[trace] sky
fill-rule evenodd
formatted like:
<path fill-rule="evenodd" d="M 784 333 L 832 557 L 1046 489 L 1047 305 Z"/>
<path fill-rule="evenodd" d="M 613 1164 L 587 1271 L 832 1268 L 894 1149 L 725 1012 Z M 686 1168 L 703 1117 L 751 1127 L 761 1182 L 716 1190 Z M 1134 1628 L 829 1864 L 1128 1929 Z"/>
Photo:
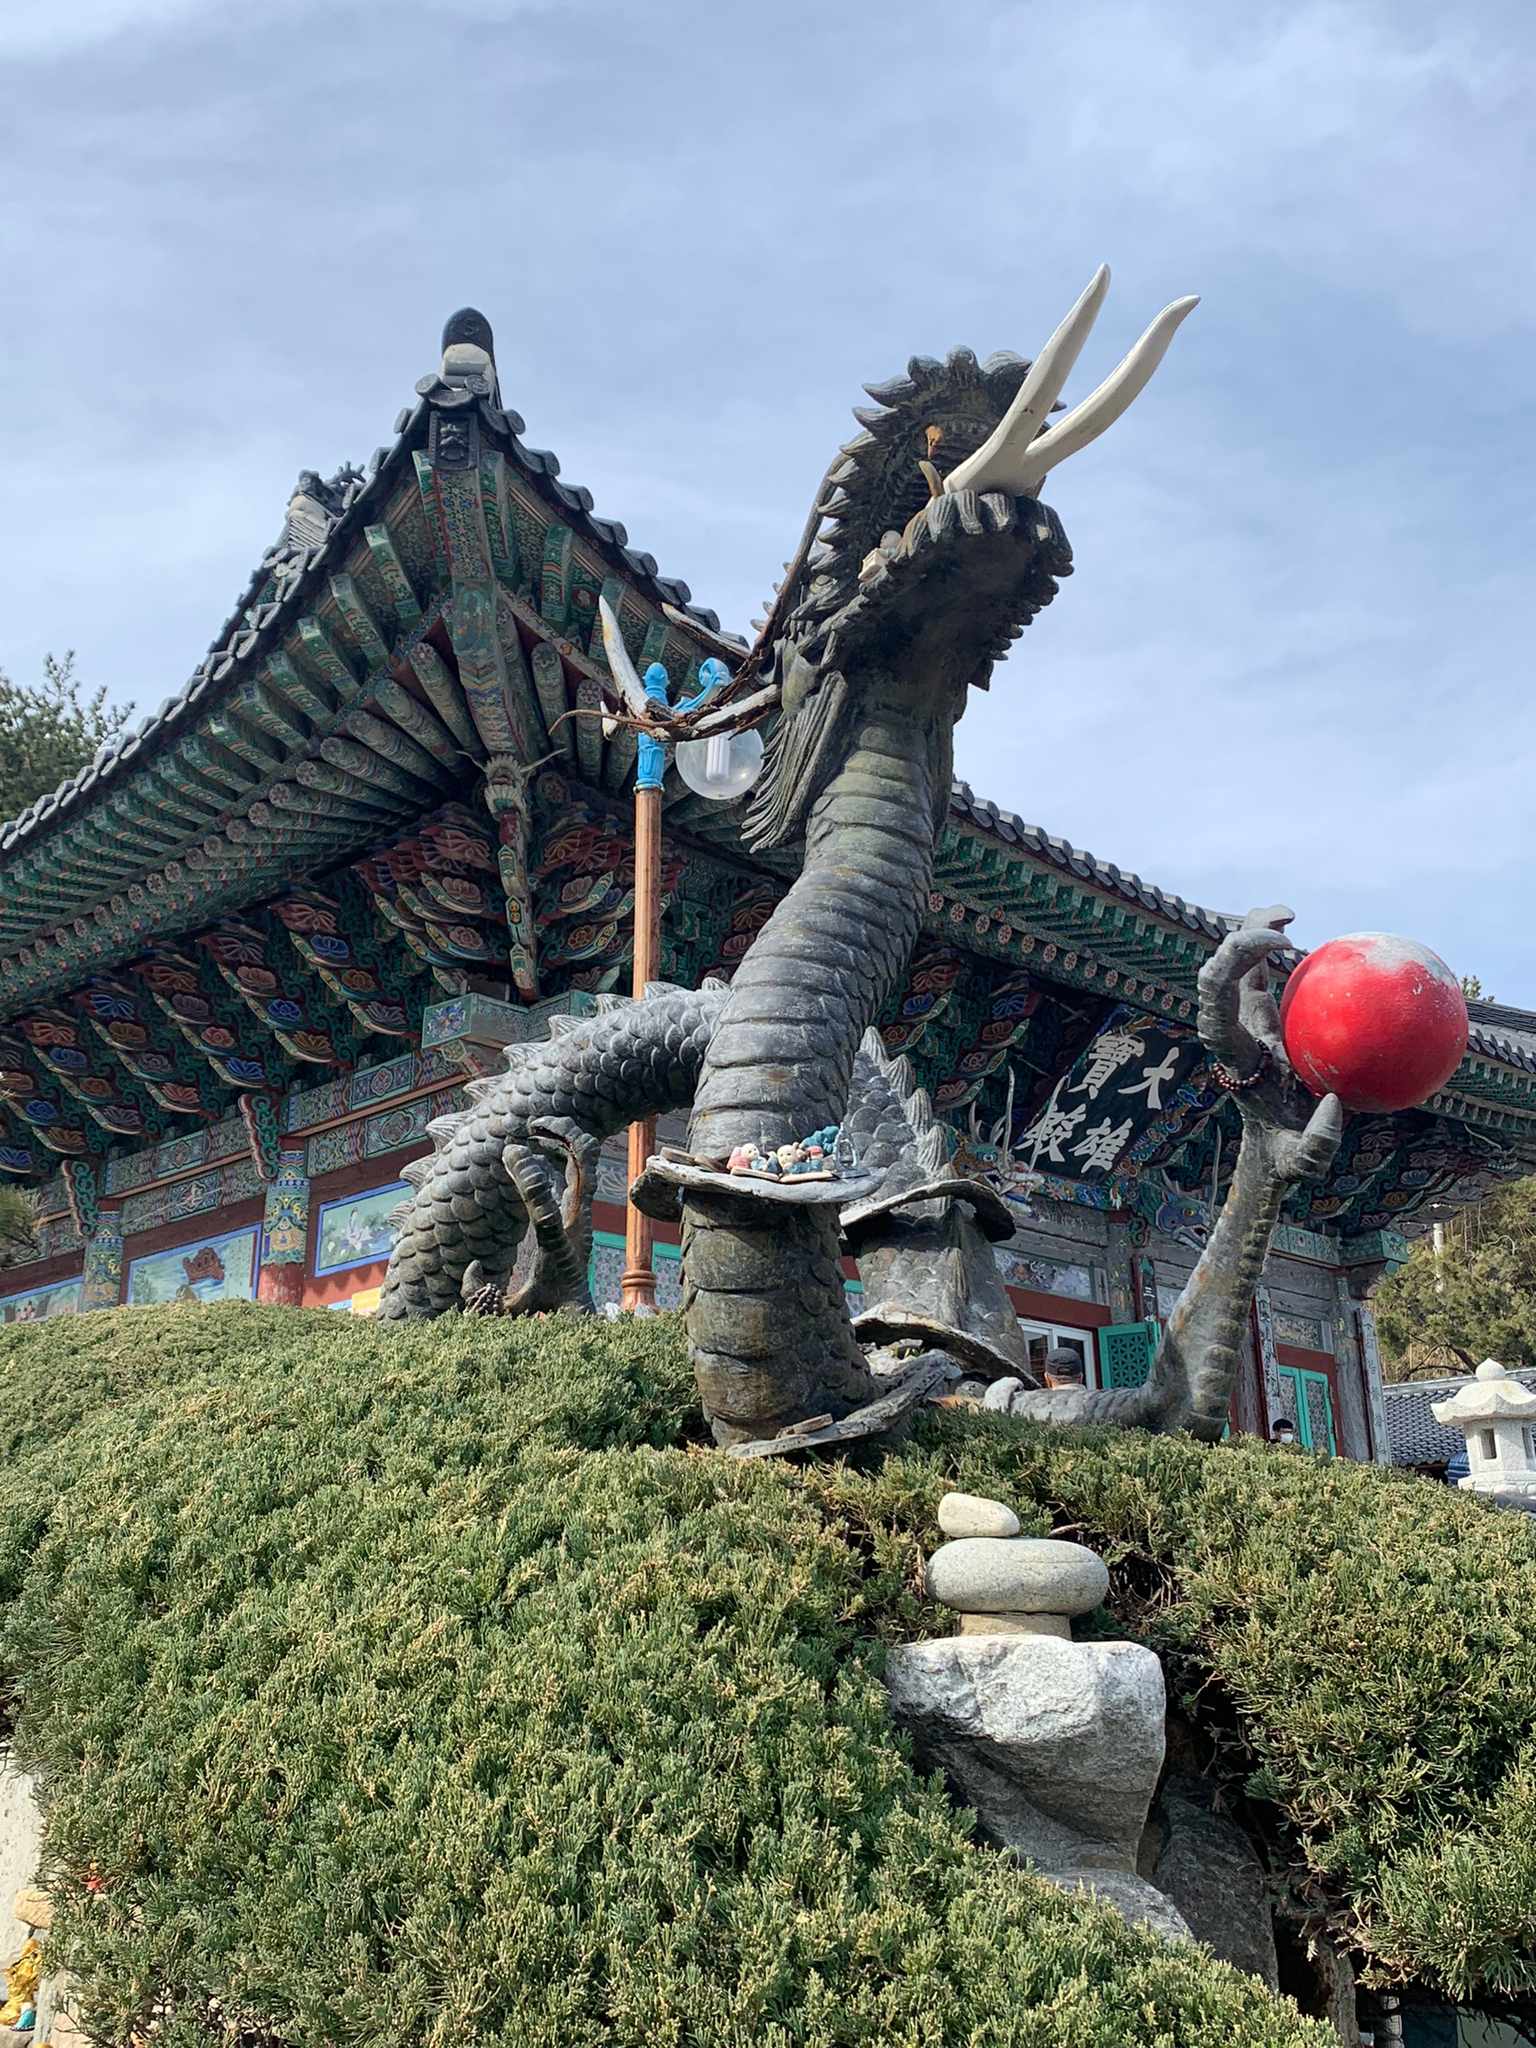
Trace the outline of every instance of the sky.
<path fill-rule="evenodd" d="M 1078 569 L 958 728 L 957 769 L 982 795 L 1209 908 L 1291 903 L 1300 944 L 1369 928 L 1416 936 L 1502 1001 L 1536 1007 L 1536 715 L 1530 617 L 1536 549 L 1536 15 L 1527 6 L 1087 0 L 1070 9 L 1011 0 L 657 1 L 346 0 L 5 0 L 0 9 L 0 362 L 6 401 L 0 517 L 0 668 L 22 680 L 69 646 L 85 679 L 146 713 L 183 685 L 276 533 L 297 471 L 368 458 L 437 358 L 442 320 L 467 303 L 492 319 L 504 398 L 608 515 L 738 630 L 757 614 L 857 402 L 916 353 L 1036 351 L 1101 260 L 1115 281 L 1066 398 L 1094 385 L 1165 302 L 1202 294 L 1150 388 L 1116 428 L 1050 478 Z"/>

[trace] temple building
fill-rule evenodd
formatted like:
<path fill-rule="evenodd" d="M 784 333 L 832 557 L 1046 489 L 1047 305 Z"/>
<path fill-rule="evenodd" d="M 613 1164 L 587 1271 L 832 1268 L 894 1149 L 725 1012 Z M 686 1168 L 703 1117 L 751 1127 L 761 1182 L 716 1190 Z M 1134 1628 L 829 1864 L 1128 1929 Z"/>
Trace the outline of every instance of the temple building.
<path fill-rule="evenodd" d="M 131 1304 L 241 1297 L 366 1312 L 382 1280 L 404 1166 L 430 1147 L 425 1129 L 514 1043 L 630 984 L 634 736 L 603 729 L 599 597 L 610 600 L 638 668 L 661 660 L 678 690 L 693 688 L 701 659 L 742 647 L 539 450 L 500 399 L 483 319 L 450 321 L 442 360 L 365 470 L 302 474 L 280 534 L 184 689 L 0 835 L 0 1173 L 36 1191 L 37 1257 L 0 1273 L 0 1316 L 12 1319 Z M 1080 1348 L 1092 1384 L 1134 1384 L 1202 1243 L 1236 1157 L 1238 1124 L 1193 1031 L 1197 971 L 1232 923 L 1050 836 L 955 784 L 923 933 L 903 989 L 879 1023 L 888 1047 L 909 1055 L 968 1161 L 1002 1177 L 1019 1227 L 997 1256 L 1031 1338 Z M 1389 1456 L 1368 1293 L 1430 1205 L 1463 1205 L 1536 1166 L 1536 1016 L 1474 1002 L 1472 1044 L 1454 1081 L 1420 1112 L 1350 1118 L 1334 1172 L 1291 1198 L 1258 1301 L 1232 1426 L 1267 1434 L 1285 1417 L 1305 1442 L 1360 1459 Z M 705 803 L 672 773 L 665 793 L 663 976 L 679 983 L 730 975 L 794 875 L 794 859 L 744 853 L 738 806 Z M 625 1220 L 622 1147 L 604 1156 L 593 1261 L 596 1298 L 616 1300 Z M 659 1243 L 659 1300 L 676 1300 L 677 1246 Z"/>

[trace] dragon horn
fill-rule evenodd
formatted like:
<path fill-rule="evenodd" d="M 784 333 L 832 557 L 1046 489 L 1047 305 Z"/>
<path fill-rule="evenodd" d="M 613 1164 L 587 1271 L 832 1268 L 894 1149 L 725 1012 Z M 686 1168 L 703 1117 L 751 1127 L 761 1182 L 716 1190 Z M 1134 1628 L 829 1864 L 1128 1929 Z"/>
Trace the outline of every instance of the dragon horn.
<path fill-rule="evenodd" d="M 1160 313 L 1114 371 L 1098 388 L 1031 444 L 1022 495 L 1035 496 L 1049 470 L 1094 440 L 1119 418 L 1150 380 L 1180 324 L 1200 301 L 1197 295 L 1178 299 Z"/>
<path fill-rule="evenodd" d="M 643 685 L 624 644 L 618 621 L 607 599 L 600 596 L 598 606 L 603 643 L 613 683 L 621 699 L 636 716 L 642 719 L 649 719 L 650 709 Z"/>
<path fill-rule="evenodd" d="M 1073 366 L 1103 303 L 1110 277 L 1108 265 L 1101 265 L 1080 297 L 1031 365 L 1004 417 L 982 447 L 958 464 L 945 480 L 943 488 L 951 493 L 964 489 L 1024 494 L 1023 480 L 1039 465 L 1027 461 L 1027 453 Z"/>

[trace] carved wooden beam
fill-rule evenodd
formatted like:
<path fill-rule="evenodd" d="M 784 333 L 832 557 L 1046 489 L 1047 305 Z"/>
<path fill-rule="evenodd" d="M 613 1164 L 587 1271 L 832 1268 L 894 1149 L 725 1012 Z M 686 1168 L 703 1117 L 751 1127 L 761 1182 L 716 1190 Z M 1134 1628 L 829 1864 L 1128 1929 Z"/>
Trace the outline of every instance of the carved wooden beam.
<path fill-rule="evenodd" d="M 498 867 L 505 909 L 506 955 L 512 984 L 519 998 L 528 1005 L 539 1000 L 539 957 L 529 865 L 532 822 L 531 767 L 507 755 L 495 753 L 486 764 L 484 799 L 496 825 Z"/>
<path fill-rule="evenodd" d="M 272 907 L 273 914 L 286 930 L 297 956 L 334 997 L 341 999 L 362 1031 L 400 1037 L 414 1036 L 407 1010 L 380 978 L 378 950 L 364 934 L 346 929 L 338 903 L 314 890 L 303 895 L 277 901 Z"/>
<path fill-rule="evenodd" d="M 965 966 L 964 956 L 955 946 L 929 938 L 922 938 L 915 950 L 902 993 L 897 1002 L 895 1017 L 880 1026 L 880 1034 L 890 1055 L 913 1052 L 928 1029 L 946 1010 Z"/>
<path fill-rule="evenodd" d="M 245 921 L 227 920 L 197 938 L 196 945 L 213 963 L 221 978 L 291 1057 L 315 1065 L 350 1065 L 356 1049 L 349 1039 L 341 1043 L 327 1021 L 312 1018 L 302 994 L 295 991 L 271 957 L 267 932 Z"/>
<path fill-rule="evenodd" d="M 716 959 L 707 970 L 710 977 L 729 980 L 758 933 L 771 915 L 785 892 L 784 886 L 765 881 L 752 884 L 743 889 L 732 909 L 728 929 Z"/>
<path fill-rule="evenodd" d="M 270 1084 L 267 1063 L 245 1050 L 204 992 L 195 962 L 168 950 L 136 964 L 128 972 L 144 986 L 159 1011 L 226 1086 L 239 1090 L 259 1089 Z"/>
<path fill-rule="evenodd" d="M 140 1137 L 154 1134 L 141 1104 L 123 1091 L 112 1077 L 97 1070 L 84 1040 L 84 1026 L 66 1013 L 50 1009 L 33 1013 L 16 1020 L 13 1029 L 26 1041 L 36 1062 L 71 1096 L 101 1128 L 115 1136 Z"/>
<path fill-rule="evenodd" d="M 1007 973 L 990 993 L 979 1028 L 950 1071 L 933 1090 L 934 1107 L 942 1114 L 952 1114 L 976 1100 L 989 1077 L 1000 1069 L 1027 1032 L 1030 1020 L 1042 999 L 1025 972 Z"/>
<path fill-rule="evenodd" d="M 88 985 L 72 994 L 72 1004 L 111 1057 L 144 1088 L 159 1106 L 177 1115 L 209 1119 L 218 1114 L 220 1104 L 211 1097 L 203 1069 L 193 1059 L 177 1036 L 159 1027 L 129 984 L 111 977 L 93 977 Z"/>
<path fill-rule="evenodd" d="M 45 1148 L 64 1157 L 83 1157 L 105 1148 L 106 1138 L 75 1118 L 70 1108 L 36 1078 L 24 1041 L 0 1038 L 0 1097 L 14 1116 L 34 1133 Z"/>
<path fill-rule="evenodd" d="M 246 1133 L 248 1150 L 257 1174 L 263 1183 L 271 1183 L 277 1175 L 281 1153 L 281 1098 L 273 1089 L 240 1094 L 238 1108 Z"/>

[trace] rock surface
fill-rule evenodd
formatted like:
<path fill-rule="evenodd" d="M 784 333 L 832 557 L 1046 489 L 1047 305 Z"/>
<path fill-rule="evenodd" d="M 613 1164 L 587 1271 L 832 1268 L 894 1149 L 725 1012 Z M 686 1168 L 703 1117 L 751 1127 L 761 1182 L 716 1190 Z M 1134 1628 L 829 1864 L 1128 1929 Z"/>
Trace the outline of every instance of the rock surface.
<path fill-rule="evenodd" d="M 1207 1788 L 1198 1780 L 1175 1774 L 1164 1783 L 1151 1823 L 1161 1840 L 1150 1873 L 1153 1884 L 1172 1900 L 1198 1939 L 1206 1943 L 1218 1957 L 1278 1988 L 1278 1958 L 1264 1868 L 1248 1836 L 1231 1820 L 1211 1809 Z"/>
<path fill-rule="evenodd" d="M 1017 1514 L 1000 1501 L 961 1492 L 949 1492 L 941 1499 L 937 1513 L 938 1526 L 945 1536 L 952 1538 L 1012 1538 L 1019 1534 L 1021 1525 Z"/>
<path fill-rule="evenodd" d="M 1083 1888 L 1117 1909 L 1129 1924 L 1142 1926 L 1165 1940 L 1190 1940 L 1192 1930 L 1173 1901 L 1153 1884 L 1133 1874 L 1094 1869 L 1047 1871 L 1042 1868 L 1036 1873 L 1060 1889 L 1071 1892 Z"/>
<path fill-rule="evenodd" d="M 52 1907 L 47 1895 L 36 1885 L 25 1885 L 17 1890 L 14 1900 L 14 1916 L 26 1927 L 33 1931 L 47 1931 L 52 1925 Z"/>
<path fill-rule="evenodd" d="M 1127 1914 L 1171 1938 L 1189 1933 L 1177 1910 L 1136 1874 L 1136 1856 L 1163 1758 L 1165 1698 L 1161 1667 L 1151 1651 L 1125 1642 L 1082 1643 L 1032 1636 L 967 1636 L 897 1647 L 888 1655 L 887 1682 L 896 1719 L 911 1733 L 920 1763 L 943 1771 L 993 1843 L 1034 1864 L 1042 1875 L 1070 1890 L 1087 1883 Z"/>
<path fill-rule="evenodd" d="M 1102 1560 L 1084 1546 L 1054 1539 L 1017 1538 L 1008 1542 L 973 1536 L 944 1544 L 933 1555 L 926 1570 L 929 1595 L 947 1606 L 965 1614 L 1084 1614 L 1099 1605 L 1108 1593 L 1109 1577 Z"/>
<path fill-rule="evenodd" d="M 8 1928 L 0 1923 L 0 1965 L 14 1962 L 34 1926 L 40 1931 L 52 1920 L 32 1922 L 28 1917 L 40 1904 L 46 1909 L 46 1896 L 36 1882 L 42 1837 L 42 1819 L 32 1779 L 0 1748 L 0 1899 L 11 1899 L 14 1914 Z M 52 2043 L 52 2048 L 67 2048 L 67 2043 L 86 2048 L 86 2039 L 61 2008 L 70 1990 L 64 1978 L 45 1974 L 38 1994 L 36 2030 L 29 2034 L 5 2032 L 5 2038 L 23 2042 Z"/>

